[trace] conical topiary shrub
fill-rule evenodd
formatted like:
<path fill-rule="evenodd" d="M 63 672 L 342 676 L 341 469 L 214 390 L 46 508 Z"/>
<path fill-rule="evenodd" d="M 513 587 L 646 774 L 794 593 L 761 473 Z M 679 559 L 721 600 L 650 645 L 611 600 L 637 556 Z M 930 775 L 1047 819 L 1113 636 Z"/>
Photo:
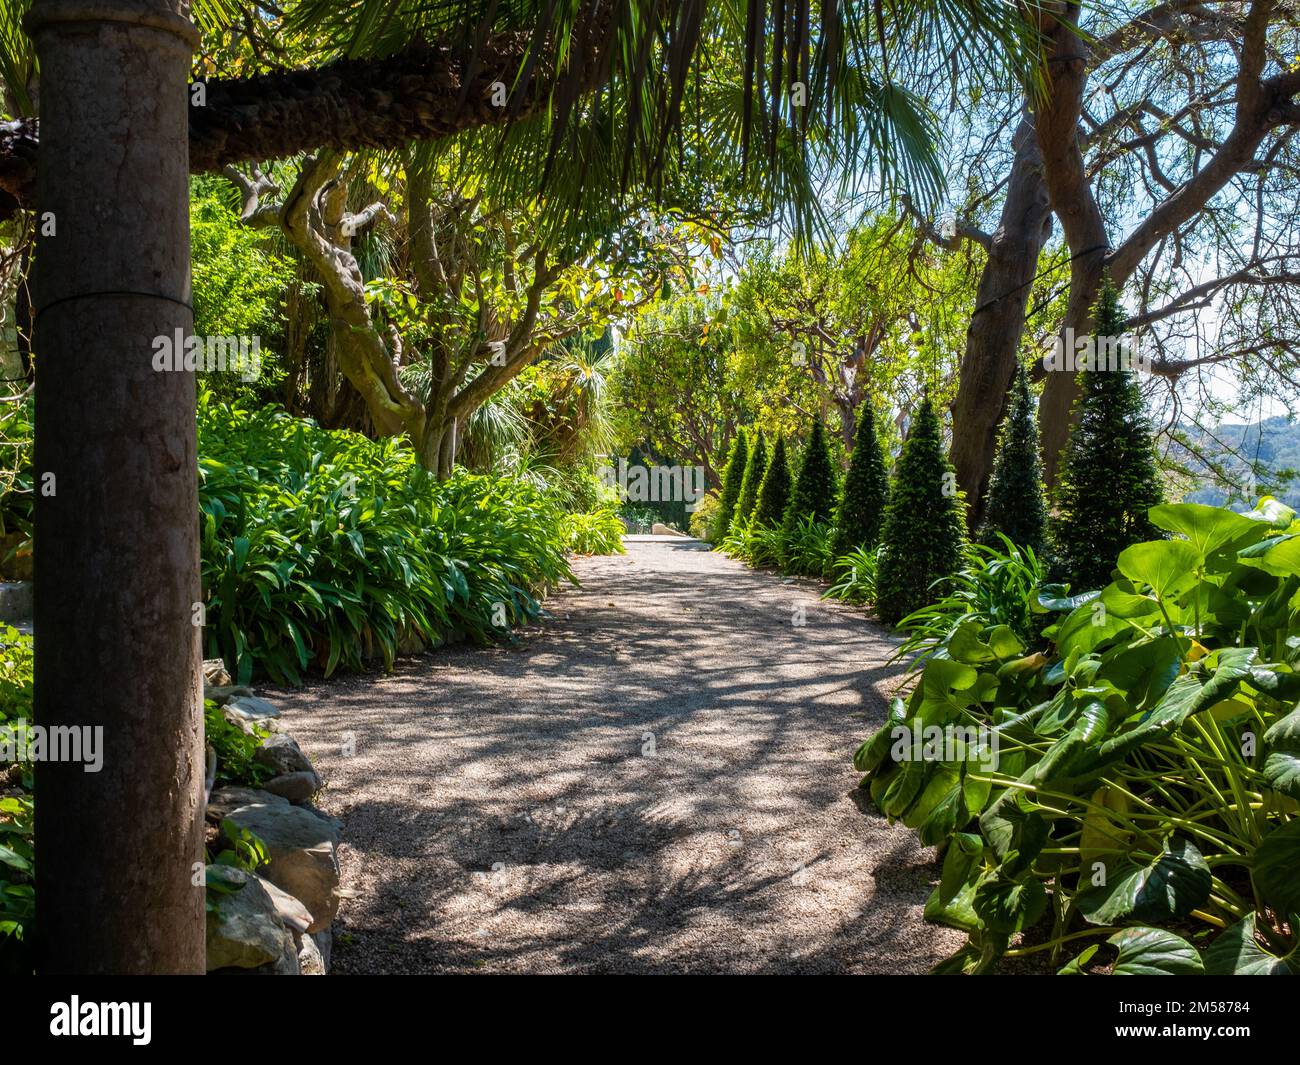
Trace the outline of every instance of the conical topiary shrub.
<path fill-rule="evenodd" d="M 1068 581 L 1075 592 L 1097 589 L 1108 583 L 1119 553 L 1131 544 L 1164 536 L 1149 520 L 1148 509 L 1162 502 L 1153 440 L 1136 379 L 1128 369 L 1090 369 L 1077 374 L 1081 391 L 1074 408 L 1075 423 L 1067 443 L 1055 495 L 1056 516 L 1050 524 L 1054 557 L 1051 571 L 1057 579 Z M 1105 279 L 1094 317 L 1094 337 L 1119 338 L 1126 317 L 1113 284 Z"/>
<path fill-rule="evenodd" d="M 1014 543 L 1041 555 L 1045 543 L 1047 515 L 1042 486 L 1039 436 L 1027 374 L 1021 366 L 1013 382 L 1009 407 L 1001 430 L 1000 441 L 990 485 L 986 511 L 980 537 L 982 542 L 994 547 L 1003 546 L 996 534 L 1000 532 Z"/>
<path fill-rule="evenodd" d="M 966 536 L 963 502 L 955 486 L 955 476 L 943 453 L 939 421 L 930 400 L 926 396 L 904 444 L 891 485 L 882 534 L 883 548 L 877 576 L 877 614 L 883 622 L 891 625 L 942 594 L 941 589 L 931 589 L 935 581 L 952 576 L 961 565 Z"/>
<path fill-rule="evenodd" d="M 799 467 L 789 502 L 784 515 L 783 522 L 786 533 L 791 533 L 799 521 L 810 517 L 818 522 L 829 523 L 834 515 L 836 496 L 836 478 L 828 448 L 822 419 L 819 415 L 814 421 Z"/>
<path fill-rule="evenodd" d="M 737 434 L 724 470 L 718 510 L 714 520 L 711 534 L 715 542 L 720 542 L 728 533 L 740 494 L 748 458 L 748 449 L 745 432 L 741 430 Z"/>
<path fill-rule="evenodd" d="M 859 547 L 875 547 L 879 540 L 888 493 L 887 473 L 875 425 L 874 412 L 869 401 L 864 401 L 861 407 L 856 434 L 837 517 L 833 553 L 837 558 Z"/>
<path fill-rule="evenodd" d="M 740 494 L 731 522 L 733 530 L 742 523 L 748 523 L 752 520 L 763 478 L 767 468 L 767 447 L 763 434 L 759 431 L 756 442 L 749 453 L 741 486 Z"/>
<path fill-rule="evenodd" d="M 791 483 L 784 438 L 779 436 L 759 490 L 758 498 L 752 522 L 756 527 L 775 528 L 781 526 L 790 499 Z"/>

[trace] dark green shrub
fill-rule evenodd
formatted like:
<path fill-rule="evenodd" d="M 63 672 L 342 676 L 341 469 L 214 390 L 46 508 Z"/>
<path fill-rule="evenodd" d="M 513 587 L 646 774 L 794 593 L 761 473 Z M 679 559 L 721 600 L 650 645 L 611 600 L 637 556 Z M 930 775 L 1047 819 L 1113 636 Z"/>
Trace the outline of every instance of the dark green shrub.
<path fill-rule="evenodd" d="M 758 499 L 752 520 L 756 526 L 766 528 L 780 528 L 790 500 L 791 480 L 787 461 L 784 437 L 778 437 L 758 494 Z"/>
<path fill-rule="evenodd" d="M 891 626 L 911 612 L 941 596 L 945 589 L 935 583 L 956 574 L 962 562 L 966 535 L 963 503 L 955 486 L 955 476 L 943 452 L 938 418 L 928 397 L 923 402 L 902 449 L 890 490 L 882 537 L 882 549 L 877 578 L 877 611 L 880 619 Z"/>
<path fill-rule="evenodd" d="M 836 556 L 846 555 L 860 548 L 873 549 L 877 546 L 888 496 L 888 477 L 875 425 L 874 412 L 869 401 L 864 401 L 861 407 L 856 434 L 837 517 L 834 550 Z"/>
<path fill-rule="evenodd" d="M 723 476 L 722 490 L 717 509 L 710 526 L 708 539 L 715 542 L 721 542 L 730 530 L 732 519 L 737 507 L 748 462 L 749 452 L 745 433 L 743 429 L 737 432 Z"/>
<path fill-rule="evenodd" d="M 981 532 L 981 542 L 987 546 L 999 547 L 999 532 L 1016 545 L 1028 548 L 1036 556 L 1042 553 L 1046 532 L 1047 512 L 1043 494 L 1038 429 L 1027 375 L 1022 366 L 1017 372 L 1011 391 L 1011 399 L 1001 432 L 999 446 L 990 485 L 986 513 Z"/>
<path fill-rule="evenodd" d="M 766 442 L 763 434 L 759 431 L 756 443 L 749 452 L 736 508 L 733 513 L 729 531 L 734 531 L 737 525 L 752 521 L 757 503 L 759 491 L 767 469 L 768 458 Z"/>
<path fill-rule="evenodd" d="M 1137 381 L 1130 370 L 1090 370 L 1078 373 L 1081 392 L 1074 409 L 1075 423 L 1067 443 L 1055 496 L 1056 515 L 1051 524 L 1054 577 L 1069 582 L 1074 591 L 1093 589 L 1109 582 L 1115 559 L 1125 547 L 1161 535 L 1148 516 L 1149 509 L 1162 501 L 1153 441 Z M 1096 308 L 1094 336 L 1117 337 L 1122 333 L 1125 316 L 1113 284 L 1106 280 Z"/>
<path fill-rule="evenodd" d="M 836 478 L 828 448 L 822 419 L 818 416 L 815 420 L 802 456 L 790 499 L 783 518 L 783 526 L 788 536 L 793 535 L 800 522 L 808 519 L 828 526 L 834 516 L 836 496 Z"/>

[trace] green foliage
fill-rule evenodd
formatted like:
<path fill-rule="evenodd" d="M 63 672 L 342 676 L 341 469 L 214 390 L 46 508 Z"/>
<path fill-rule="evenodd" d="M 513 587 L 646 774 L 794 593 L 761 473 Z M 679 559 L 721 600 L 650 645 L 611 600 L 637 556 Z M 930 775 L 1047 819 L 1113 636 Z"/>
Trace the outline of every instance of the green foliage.
<path fill-rule="evenodd" d="M 865 400 L 861 406 L 856 434 L 837 517 L 836 555 L 846 555 L 859 548 L 874 549 L 878 543 L 888 496 L 888 478 L 879 439 L 876 432 L 874 412 L 870 400 Z"/>
<path fill-rule="evenodd" d="M 1247 516 L 1197 504 L 1157 505 L 1149 516 L 1159 530 L 1176 538 L 1130 544 L 1117 557 L 1118 578 L 1099 591 L 1066 598 L 1044 588 L 1038 604 L 1058 619 L 1044 631 L 1053 647 L 1033 654 L 1010 627 L 974 610 L 951 629 L 906 699 L 895 699 L 886 725 L 858 749 L 853 760 L 877 808 L 915 830 L 922 844 L 946 847 L 941 881 L 925 907 L 926 918 L 967 931 L 970 942 L 935 971 L 985 973 L 1004 955 L 1049 950 L 1059 965 L 1067 943 L 1088 947 L 1060 971 L 1084 974 L 1102 949 L 1117 950 L 1115 972 L 1296 973 L 1300 860 L 1300 677 L 1293 662 L 1297 596 L 1300 592 L 1300 526 L 1291 510 L 1267 499 Z M 1031 946 L 1010 950 L 1012 935 L 1029 928 Z M 1200 923 L 1205 931 L 1186 939 L 1157 926 L 1186 930 Z M 914 743 L 929 729 L 942 737 L 919 751 Z M 1202 953 L 1195 946 L 1206 934 L 1213 937 Z"/>
<path fill-rule="evenodd" d="M 790 499 L 791 480 L 786 455 L 785 439 L 778 437 L 760 487 L 752 519 L 753 523 L 759 527 L 780 528 Z"/>
<path fill-rule="evenodd" d="M 981 541 L 990 546 L 996 545 L 1000 534 L 1038 555 L 1042 554 L 1046 534 L 1047 512 L 1042 487 L 1039 436 L 1027 374 L 1022 366 L 1017 371 L 1011 391 L 1011 401 L 1004 421 L 989 490 L 985 520 L 981 532 Z"/>
<path fill-rule="evenodd" d="M 834 516 L 836 497 L 836 476 L 828 449 L 823 423 L 819 415 L 814 420 L 802 457 L 789 502 L 785 510 L 783 522 L 788 535 L 793 535 L 801 521 L 808 519 L 828 526 Z"/>
<path fill-rule="evenodd" d="M 966 536 L 963 503 L 955 487 L 955 477 L 943 452 L 938 418 L 928 397 L 923 402 L 902 450 L 890 490 L 882 535 L 882 549 L 877 581 L 877 611 L 881 620 L 891 625 L 946 591 L 946 583 L 960 566 Z"/>
<path fill-rule="evenodd" d="M 832 567 L 833 583 L 823 597 L 858 604 L 870 603 L 875 600 L 879 553 L 879 547 L 860 547 L 835 558 Z"/>
<path fill-rule="evenodd" d="M 28 936 L 34 917 L 34 868 L 32 768 L 29 763 L 0 761 L 0 974 L 17 974 L 31 971 Z M 7 625 L 0 625 L 0 737 L 11 750 L 23 750 L 25 725 L 17 724 L 32 720 L 33 670 L 32 638 Z"/>
<path fill-rule="evenodd" d="M 0 623 L 0 722 L 22 719 L 32 720 L 33 637 L 6 624 Z"/>
<path fill-rule="evenodd" d="M 626 553 L 622 541 L 624 526 L 612 508 L 603 507 L 589 513 L 572 513 L 564 515 L 561 524 L 561 533 L 568 552 L 580 555 L 605 555 Z"/>
<path fill-rule="evenodd" d="M 224 399 L 251 392 L 270 397 L 284 374 L 276 352 L 282 329 L 278 312 L 282 293 L 294 278 L 293 263 L 273 250 L 268 233 L 244 225 L 228 202 L 231 186 L 223 177 L 199 176 L 191 180 L 191 254 L 195 336 L 259 337 L 261 372 L 257 382 L 244 382 L 238 373 L 227 371 L 204 374 L 205 384 Z"/>
<path fill-rule="evenodd" d="M 418 467 L 410 450 L 397 440 L 372 441 L 348 432 L 327 432 L 287 415 L 217 404 L 206 396 L 199 412 L 202 575 L 208 655 L 222 657 L 242 684 L 259 669 L 278 681 L 297 683 L 310 664 L 329 674 L 338 668 L 361 669 L 370 657 L 391 665 L 401 639 L 412 636 L 434 645 L 463 637 L 485 642 L 539 616 L 538 597 L 553 583 L 569 578 L 559 508 L 547 493 L 522 480 L 459 473 L 441 484 Z"/>
<path fill-rule="evenodd" d="M 760 431 L 755 445 L 749 452 L 736 510 L 732 518 L 730 532 L 739 524 L 752 522 L 758 499 L 759 491 L 767 469 L 768 460 L 766 440 Z"/>
<path fill-rule="evenodd" d="M 26 534 L 22 542 L 15 546 L 17 551 L 30 551 L 34 492 L 32 468 L 32 451 L 34 443 L 33 419 L 34 404 L 31 396 L 19 402 L 0 404 L 0 536 L 18 532 Z"/>
<path fill-rule="evenodd" d="M 748 463 L 749 452 L 745 431 L 741 430 L 736 435 L 723 475 L 723 488 L 709 539 L 723 539 L 728 533 L 741 496 L 742 484 Z"/>
<path fill-rule="evenodd" d="M 1054 500 L 1056 515 L 1051 524 L 1054 575 L 1078 591 L 1097 588 L 1109 581 L 1113 560 L 1126 546 L 1159 535 L 1148 516 L 1149 508 L 1162 502 L 1154 446 L 1137 382 L 1131 371 L 1092 369 L 1077 374 L 1081 392 L 1075 407 L 1076 422 L 1066 447 Z M 1125 317 L 1115 286 L 1106 280 L 1095 313 L 1095 336 L 1106 338 L 1120 337 Z"/>
<path fill-rule="evenodd" d="M 780 562 L 785 572 L 801 575 L 821 577 L 829 573 L 833 562 L 832 545 L 835 530 L 829 524 L 815 520 L 811 515 L 795 519 L 792 528 L 785 525 L 781 526 L 781 537 Z"/>
<path fill-rule="evenodd" d="M 35 917 L 33 827 L 34 821 L 33 798 L 29 791 L 15 789 L 11 795 L 0 789 L 0 973 L 11 974 L 30 972 L 30 945 L 26 938 Z"/>
<path fill-rule="evenodd" d="M 218 897 L 243 890 L 245 883 L 222 875 L 222 867 L 233 868 L 251 874 L 270 862 L 270 856 L 262 839 L 248 828 L 226 818 L 221 821 L 219 839 L 225 846 L 213 857 L 210 853 L 205 875 L 205 909 L 210 913 L 216 910 Z"/>
<path fill-rule="evenodd" d="M 919 653 L 915 666 L 944 646 L 958 626 L 973 620 L 984 626 L 1006 626 L 1022 641 L 1030 645 L 1038 638 L 1046 608 L 1040 605 L 1040 589 L 1052 596 L 1043 583 L 1046 576 L 1044 563 L 1032 549 L 1018 545 L 999 533 L 1000 547 L 975 544 L 967 546 L 965 563 L 951 581 L 947 592 L 935 602 L 924 605 L 901 620 L 897 627 L 908 635 L 895 657 L 902 658 Z"/>
<path fill-rule="evenodd" d="M 267 729 L 254 725 L 252 734 L 226 719 L 221 706 L 211 700 L 204 700 L 205 741 L 216 753 L 216 784 L 220 786 L 231 784 L 258 787 L 275 774 L 269 767 L 255 761 L 254 756 L 261 743 L 270 733 Z"/>
<path fill-rule="evenodd" d="M 220 827 L 220 838 L 226 845 L 212 860 L 211 864 L 230 866 L 253 874 L 271 859 L 261 838 L 249 829 L 227 818 L 222 820 Z"/>
<path fill-rule="evenodd" d="M 688 522 L 688 532 L 698 539 L 711 543 L 718 542 L 721 538 L 718 533 L 720 526 L 720 500 L 716 494 L 709 492 L 702 497 L 690 514 Z"/>

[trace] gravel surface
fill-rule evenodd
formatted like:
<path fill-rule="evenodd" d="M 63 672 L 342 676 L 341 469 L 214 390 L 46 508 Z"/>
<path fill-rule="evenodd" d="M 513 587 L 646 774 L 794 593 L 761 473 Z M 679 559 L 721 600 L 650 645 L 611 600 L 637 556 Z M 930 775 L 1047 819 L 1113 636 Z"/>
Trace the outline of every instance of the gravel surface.
<path fill-rule="evenodd" d="M 452 649 L 405 660 L 388 676 L 355 676 L 276 694 L 286 723 L 329 782 L 318 804 L 344 821 L 343 880 L 347 893 L 336 929 L 335 971 L 344 973 L 509 972 L 920 972 L 961 945 L 964 936 L 922 923 L 921 906 L 938 874 L 932 851 L 919 848 L 909 831 L 859 807 L 851 751 L 881 720 L 897 671 L 886 666 L 891 639 L 854 611 L 820 601 L 816 585 L 750 570 L 691 541 L 630 543 L 628 555 L 577 560 L 582 587 L 566 589 L 547 601 L 554 620 L 508 647 Z"/>

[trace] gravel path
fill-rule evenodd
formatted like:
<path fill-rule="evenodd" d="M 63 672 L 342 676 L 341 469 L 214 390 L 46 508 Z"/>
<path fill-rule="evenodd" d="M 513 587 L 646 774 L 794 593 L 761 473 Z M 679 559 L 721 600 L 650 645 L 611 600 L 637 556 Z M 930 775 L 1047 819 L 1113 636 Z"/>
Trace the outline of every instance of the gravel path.
<path fill-rule="evenodd" d="M 276 695 L 288 725 L 329 781 L 319 805 L 344 821 L 343 878 L 349 892 L 336 927 L 338 972 L 920 972 L 956 948 L 964 937 L 923 923 L 920 910 L 938 868 L 907 831 L 859 808 L 850 756 L 855 745 L 881 720 L 895 671 L 886 667 L 890 638 L 850 610 L 819 601 L 816 586 L 752 571 L 693 542 L 630 544 L 628 555 L 579 560 L 574 567 L 584 586 L 558 592 L 547 604 L 555 620 L 512 647 L 460 648 L 405 661 L 388 677 L 351 677 Z"/>

